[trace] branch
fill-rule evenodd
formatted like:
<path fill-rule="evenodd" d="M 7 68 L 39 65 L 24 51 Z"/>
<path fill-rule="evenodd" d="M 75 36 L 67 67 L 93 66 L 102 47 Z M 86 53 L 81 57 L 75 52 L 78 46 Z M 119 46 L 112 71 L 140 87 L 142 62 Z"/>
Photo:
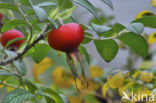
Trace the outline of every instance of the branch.
<path fill-rule="evenodd" d="M 112 37 L 102 38 L 96 38 L 86 35 L 84 35 L 85 37 L 90 39 L 100 41 L 107 40 L 114 39 L 118 37 L 118 35 Z"/>
<path fill-rule="evenodd" d="M 2 60 L 0 61 L 0 65 L 5 65 L 9 63 L 13 63 L 11 62 L 18 60 L 20 57 L 21 59 L 23 55 L 37 43 L 44 38 L 44 35 L 47 30 L 48 30 L 48 26 L 47 23 L 37 38 L 35 39 L 33 43 L 32 43 L 28 46 L 26 46 L 24 50 L 23 51 L 23 52 L 17 54 L 16 56 L 8 58 L 4 60 Z"/>

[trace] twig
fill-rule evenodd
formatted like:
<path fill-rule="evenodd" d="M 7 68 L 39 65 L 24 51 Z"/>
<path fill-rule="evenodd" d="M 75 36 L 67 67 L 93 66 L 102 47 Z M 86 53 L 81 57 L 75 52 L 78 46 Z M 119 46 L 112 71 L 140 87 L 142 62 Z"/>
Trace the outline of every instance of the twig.
<path fill-rule="evenodd" d="M 96 38 L 86 35 L 85 36 L 85 37 L 90 39 L 99 41 L 106 40 L 114 39 L 118 37 L 118 35 L 112 37 L 102 38 Z"/>
<path fill-rule="evenodd" d="M 16 6 L 21 14 L 21 15 L 27 24 L 29 28 L 30 34 L 30 36 L 28 40 L 28 44 L 29 46 L 33 35 L 32 29 L 32 25 L 26 17 L 26 16 L 20 7 L 20 3 L 19 5 L 16 1 Z"/>
<path fill-rule="evenodd" d="M 4 60 L 2 60 L 0 61 L 0 65 L 5 65 L 9 63 L 13 63 L 12 62 L 21 58 L 22 58 L 23 55 L 37 43 L 44 38 L 44 33 L 48 30 L 48 26 L 47 23 L 39 35 L 33 42 L 33 44 L 32 42 L 29 46 L 25 46 L 27 47 L 23 50 L 23 52 L 17 54 L 16 56 L 8 58 Z"/>
<path fill-rule="evenodd" d="M 14 88 L 18 88 L 18 87 L 11 85 L 1 82 L 0 81 L 0 85 L 5 85 L 3 86 Z"/>

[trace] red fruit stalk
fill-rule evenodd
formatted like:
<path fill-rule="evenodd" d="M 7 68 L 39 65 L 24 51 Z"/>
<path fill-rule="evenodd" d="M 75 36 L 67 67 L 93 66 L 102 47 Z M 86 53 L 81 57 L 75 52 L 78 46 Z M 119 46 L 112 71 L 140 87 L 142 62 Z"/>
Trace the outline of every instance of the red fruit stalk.
<path fill-rule="evenodd" d="M 1 22 L 3 18 L 3 14 L 0 13 L 0 20 Z"/>
<path fill-rule="evenodd" d="M 2 18 L 3 20 L 3 14 L 0 13 L 0 30 L 3 25 Z"/>
<path fill-rule="evenodd" d="M 23 38 L 24 36 L 20 31 L 16 30 L 10 30 L 8 31 L 3 33 L 1 37 L 1 44 L 4 46 L 11 40 L 18 38 Z M 18 40 L 20 41 L 16 41 L 8 46 L 8 48 L 14 49 L 12 48 L 17 49 L 21 46 L 20 45 L 26 40 Z"/>
<path fill-rule="evenodd" d="M 56 50 L 61 51 L 66 53 L 67 57 L 67 61 L 73 75 L 75 82 L 76 84 L 76 80 L 77 78 L 81 80 L 81 79 L 78 74 L 78 62 L 80 63 L 81 67 L 82 74 L 84 79 L 87 81 L 85 76 L 84 69 L 84 64 L 83 57 L 80 53 L 78 49 L 78 47 L 81 43 L 84 37 L 84 32 L 82 28 L 79 24 L 73 23 L 67 23 L 69 24 L 65 24 L 58 27 L 58 29 L 56 29 L 56 28 L 51 31 L 48 36 L 48 42 L 51 47 Z"/>

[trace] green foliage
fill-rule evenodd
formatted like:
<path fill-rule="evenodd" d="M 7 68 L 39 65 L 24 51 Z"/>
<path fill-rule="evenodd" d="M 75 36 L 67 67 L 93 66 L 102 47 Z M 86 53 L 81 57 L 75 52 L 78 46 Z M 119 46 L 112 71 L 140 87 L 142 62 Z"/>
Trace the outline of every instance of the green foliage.
<path fill-rule="evenodd" d="M 144 39 L 145 38 L 139 35 L 133 34 L 135 33 L 127 32 L 129 33 L 124 33 L 119 36 L 118 39 L 125 43 L 126 44 L 140 56 L 146 57 L 145 56 L 147 55 L 148 51 L 148 46 L 146 40 Z"/>
<path fill-rule="evenodd" d="M 141 34 L 144 30 L 144 25 L 141 23 L 133 23 L 131 24 L 130 24 L 126 26 L 127 30 L 131 31 L 132 32 L 137 34 Z"/>
<path fill-rule="evenodd" d="M 25 76 L 26 72 L 27 72 L 26 65 L 25 66 L 24 62 L 20 61 L 22 62 L 17 61 L 13 61 L 15 62 L 13 63 L 17 71 L 21 76 Z"/>
<path fill-rule="evenodd" d="M 143 17 L 132 22 L 138 23 L 141 23 L 146 27 L 156 28 L 156 16 L 146 16 L 144 17 Z"/>
<path fill-rule="evenodd" d="M 14 28 L 18 26 L 26 25 L 26 22 L 24 20 L 16 19 L 12 19 L 14 20 L 9 20 L 9 21 L 5 23 L 1 30 L 1 32 L 6 32 L 6 31 Z"/>
<path fill-rule="evenodd" d="M 101 41 L 94 41 L 95 47 L 96 45 L 97 50 L 103 59 L 107 62 L 110 62 L 113 58 L 114 60 L 114 58 L 116 55 L 118 51 L 118 47 L 117 43 L 113 40 L 105 40 Z"/>
<path fill-rule="evenodd" d="M 75 2 L 79 4 L 87 9 L 95 16 L 98 21 L 99 19 L 99 18 L 95 8 L 88 0 L 72 0 Z"/>
<path fill-rule="evenodd" d="M 35 97 L 33 94 L 28 91 L 27 91 L 23 89 L 16 89 L 7 94 L 5 98 L 3 99 L 2 103 L 22 103 L 27 101 L 30 100 Z"/>
<path fill-rule="evenodd" d="M 8 3 L 6 3 L 0 2 L 0 9 L 4 9 L 11 10 L 18 11 L 18 10 L 15 6 Z"/>
<path fill-rule="evenodd" d="M 39 43 L 41 44 L 37 44 L 35 48 L 34 53 L 32 53 L 32 57 L 33 59 L 36 63 L 40 63 L 45 57 L 45 55 L 46 57 L 51 48 L 49 47 L 50 46 L 45 43 Z"/>
<path fill-rule="evenodd" d="M 113 5 L 111 0 L 100 0 L 106 4 L 113 10 Z"/>

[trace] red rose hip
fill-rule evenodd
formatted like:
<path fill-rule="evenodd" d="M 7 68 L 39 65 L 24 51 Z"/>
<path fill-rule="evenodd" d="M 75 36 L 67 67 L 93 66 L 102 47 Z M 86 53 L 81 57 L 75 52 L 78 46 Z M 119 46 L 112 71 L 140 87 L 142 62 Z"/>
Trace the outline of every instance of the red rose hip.
<path fill-rule="evenodd" d="M 1 37 L 1 43 L 4 47 L 7 43 L 8 42 L 11 40 L 18 38 L 23 38 L 24 36 L 20 31 L 16 30 L 10 30 L 8 31 L 3 33 Z M 19 47 L 24 41 L 25 40 L 21 40 L 17 41 L 9 45 L 8 47 L 19 48 Z"/>
<path fill-rule="evenodd" d="M 54 29 L 49 33 L 48 38 L 49 45 L 54 49 L 68 53 L 73 51 L 76 50 L 82 41 L 84 37 L 84 32 L 82 28 L 79 24 L 73 23 L 67 23 L 69 24 L 65 24 L 58 27 L 58 29 Z"/>

